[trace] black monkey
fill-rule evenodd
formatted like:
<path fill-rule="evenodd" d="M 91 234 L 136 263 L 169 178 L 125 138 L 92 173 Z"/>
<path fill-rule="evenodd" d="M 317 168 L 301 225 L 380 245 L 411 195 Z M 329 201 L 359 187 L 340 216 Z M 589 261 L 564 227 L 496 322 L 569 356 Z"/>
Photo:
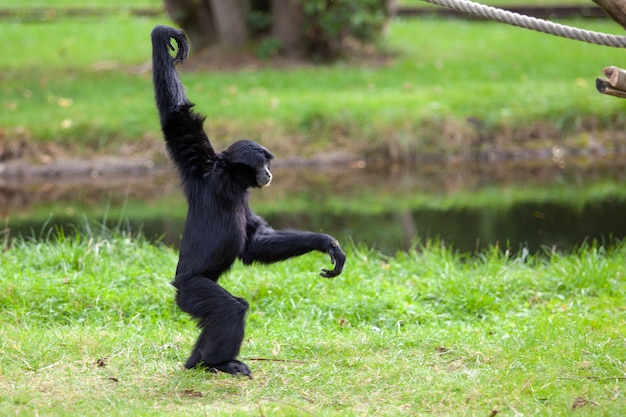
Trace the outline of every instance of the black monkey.
<path fill-rule="evenodd" d="M 237 360 L 244 335 L 245 315 L 249 304 L 243 299 L 234 297 L 217 284 L 219 276 L 229 269 L 238 257 L 246 266 L 254 262 L 272 263 L 314 251 L 328 253 L 334 266 L 332 270 L 322 269 L 321 276 L 330 278 L 339 275 L 342 271 L 346 258 L 336 239 L 326 234 L 288 230 L 274 230 L 260 217 L 251 211 L 248 202 L 248 188 L 253 187 L 265 187 L 271 182 L 270 162 L 273 157 L 268 150 L 254 142 L 245 140 L 235 142 L 222 152 L 215 152 L 203 128 L 204 117 L 194 112 L 187 98 L 174 65 L 182 63 L 188 56 L 188 44 L 184 31 L 164 26 L 157 26 L 152 30 L 153 80 L 156 102 L 167 149 L 179 172 L 188 204 L 188 209 L 176 272 L 173 284 L 177 288 L 176 301 L 181 309 L 197 319 L 201 333 L 185 365 L 188 369 L 200 366 L 209 370 L 251 376 L 248 366 Z M 171 44 L 172 39 L 176 42 L 177 49 Z M 170 50 L 176 51 L 174 58 L 170 54 Z"/>

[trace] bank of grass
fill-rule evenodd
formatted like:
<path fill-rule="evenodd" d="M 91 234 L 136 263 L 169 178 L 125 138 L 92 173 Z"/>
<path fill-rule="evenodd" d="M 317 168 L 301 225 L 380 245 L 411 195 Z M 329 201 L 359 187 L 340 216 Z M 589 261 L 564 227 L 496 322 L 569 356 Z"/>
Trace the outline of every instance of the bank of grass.
<path fill-rule="evenodd" d="M 341 62 L 329 66 L 289 65 L 276 68 L 269 62 L 253 60 L 244 70 L 200 71 L 205 65 L 194 55 L 182 75 L 190 97 L 208 117 L 207 127 L 220 149 L 235 138 L 249 137 L 260 141 L 282 157 L 318 154 L 336 150 L 365 155 L 383 151 L 399 157 L 406 153 L 441 154 L 465 154 L 485 150 L 548 148 L 556 142 L 581 148 L 594 144 L 612 148 L 615 138 L 602 136 L 602 130 L 624 127 L 623 101 L 597 94 L 593 82 L 604 66 L 622 62 L 622 51 L 553 37 L 497 23 L 418 19 L 394 21 L 379 47 L 390 54 L 387 58 L 369 58 L 361 62 Z M 118 153 L 129 143 L 136 154 L 150 143 L 160 144 L 149 69 L 150 55 L 149 32 L 156 23 L 169 23 L 163 19 L 118 15 L 99 18 L 70 19 L 60 18 L 47 23 L 3 22 L 12 40 L 5 45 L 7 59 L 0 64 L 2 72 L 0 125 L 7 143 L 46 145 L 58 152 L 83 153 L 99 152 Z M 609 21 L 570 21 L 566 23 L 602 31 L 620 33 L 617 25 Z M 568 142 L 563 139 L 573 135 L 575 140 Z"/>
<path fill-rule="evenodd" d="M 251 305 L 242 356 L 255 372 L 253 380 L 181 369 L 196 334 L 193 323 L 173 305 L 173 288 L 168 284 L 176 264 L 176 252 L 126 234 L 113 233 L 105 237 L 83 235 L 44 242 L 16 240 L 0 259 L 0 415 L 200 415 L 346 416 L 369 415 L 575 415 L 621 416 L 626 409 L 622 391 L 626 376 L 624 323 L 626 246 L 619 245 L 609 251 L 591 244 L 571 254 L 536 257 L 488 250 L 475 257 L 461 256 L 433 242 L 390 258 L 362 248 L 348 247 L 349 260 L 344 275 L 327 281 L 316 273 L 329 262 L 326 256 L 314 254 L 273 266 L 245 268 L 239 264 L 221 281 L 230 291 L 249 300 Z"/>

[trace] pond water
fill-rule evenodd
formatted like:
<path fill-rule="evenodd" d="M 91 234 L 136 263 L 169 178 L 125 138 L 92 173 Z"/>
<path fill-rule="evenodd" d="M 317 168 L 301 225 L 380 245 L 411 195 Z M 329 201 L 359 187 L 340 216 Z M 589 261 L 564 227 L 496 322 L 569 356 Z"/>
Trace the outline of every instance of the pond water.
<path fill-rule="evenodd" d="M 426 164 L 408 169 L 403 167 L 381 168 L 358 162 L 335 167 L 278 167 L 274 169 L 275 179 L 269 188 L 253 191 L 250 205 L 276 228 L 293 228 L 331 233 L 341 240 L 375 248 L 387 254 L 410 248 L 416 241 L 439 239 L 460 252 L 474 252 L 492 245 L 518 250 L 524 247 L 533 252 L 546 248 L 567 251 L 585 242 L 596 240 L 607 245 L 626 236 L 626 191 L 624 187 L 626 158 L 622 156 L 572 160 L 544 160 L 520 163 Z M 175 246 L 179 244 L 186 208 L 174 171 L 166 169 L 155 175 L 125 178 L 78 178 L 51 181 L 0 183 L 0 211 L 5 223 L 3 236 L 43 237 L 62 229 L 68 233 L 92 221 L 144 234 L 147 238 Z"/>

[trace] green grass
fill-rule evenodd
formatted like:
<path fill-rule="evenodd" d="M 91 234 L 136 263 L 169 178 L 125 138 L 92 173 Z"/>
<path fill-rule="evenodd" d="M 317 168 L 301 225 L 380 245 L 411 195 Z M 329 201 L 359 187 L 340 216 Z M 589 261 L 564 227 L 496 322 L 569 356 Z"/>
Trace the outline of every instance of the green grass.
<path fill-rule="evenodd" d="M 0 8 L 23 8 L 38 7 L 54 9 L 55 8 L 63 8 L 68 7 L 81 8 L 100 7 L 109 9 L 113 9 L 117 7 L 123 10 L 126 8 L 144 8 L 148 7 L 157 8 L 164 8 L 164 0 L 134 0 L 130 1 L 126 0 L 92 0 L 88 1 L 80 0 L 21 0 L 17 2 L 10 0 L 0 0 Z"/>
<path fill-rule="evenodd" d="M 592 243 L 570 254 L 548 253 L 530 257 L 493 248 L 474 257 L 458 254 L 431 242 L 390 258 L 363 248 L 349 247 L 346 273 L 331 281 L 316 275 L 329 262 L 325 255 L 314 254 L 273 266 L 246 268 L 239 264 L 221 281 L 228 290 L 251 301 L 243 358 L 255 372 L 253 381 L 181 369 L 197 333 L 193 323 L 175 307 L 170 284 L 177 259 L 175 251 L 127 234 L 94 232 L 44 241 L 16 240 L 0 256 L 0 416 L 180 415 L 341 416 L 384 415 L 563 415 L 622 416 L 626 410 L 622 391 L 626 379 L 625 292 L 626 245 L 606 250 Z M 385 42 L 386 49 L 403 52 L 386 65 L 371 67 L 341 63 L 328 67 L 182 74 L 191 96 L 209 116 L 209 128 L 220 133 L 222 144 L 239 134 L 259 136 L 282 157 L 314 138 L 309 150 L 355 146 L 363 148 L 389 140 L 414 140 L 424 124 L 477 117 L 488 126 L 522 126 L 538 119 L 566 131 L 580 129 L 591 120 L 604 127 L 620 123 L 623 103 L 594 93 L 593 80 L 603 66 L 621 62 L 621 51 L 562 40 L 496 24 L 423 20 L 395 22 Z M 40 24 L 2 22 L 12 41 L 4 43 L 6 60 L 0 62 L 0 125 L 6 138 L 111 150 L 127 141 L 158 138 L 149 73 L 142 68 L 149 59 L 148 33 L 157 20 L 113 15 L 102 19 L 61 20 Z M 486 191 L 476 200 L 465 195 L 410 201 L 408 205 L 486 204 L 503 196 Z M 570 199 L 596 192 L 580 188 L 577 192 L 558 189 L 542 193 L 544 199 Z M 512 202 L 538 194 L 534 188 L 504 195 Z M 586 27 L 618 32 L 610 22 L 583 23 Z M 406 204 L 371 195 L 371 205 Z M 621 196 L 622 190 L 611 185 L 601 191 Z M 354 210 L 351 204 L 329 201 L 341 210 Z M 309 203 L 305 195 L 293 207 Z"/>
<path fill-rule="evenodd" d="M 303 66 L 285 69 L 259 68 L 255 70 L 211 72 L 183 72 L 182 77 L 191 98 L 208 117 L 207 127 L 220 148 L 236 138 L 247 137 L 260 141 L 282 157 L 343 149 L 367 155 L 389 148 L 402 155 L 406 149 L 423 153 L 468 153 L 481 135 L 504 137 L 505 141 L 480 145 L 489 149 L 545 148 L 572 135 L 583 134 L 582 139 L 565 145 L 582 146 L 589 141 L 584 132 L 624 127 L 624 102 L 595 93 L 594 81 L 604 66 L 621 63 L 623 51 L 566 40 L 496 23 L 417 19 L 394 21 L 380 48 L 393 52 L 393 58 L 362 64 L 341 62 L 330 66 Z M 124 142 L 160 142 L 149 69 L 150 55 L 149 32 L 154 25 L 165 20 L 121 15 L 73 20 L 61 18 L 48 23 L 2 23 L 12 40 L 6 43 L 0 87 L 1 103 L 0 124 L 7 139 L 60 146 L 73 153 L 81 149 L 115 153 Z M 575 21 L 567 23 L 605 32 L 620 33 L 620 29 L 611 21 Z M 609 147 L 612 142 L 600 134 L 593 137 Z M 479 121 L 480 129 L 466 123 L 468 118 Z"/>
<path fill-rule="evenodd" d="M 623 332 L 626 313 L 625 246 L 607 251 L 591 244 L 572 254 L 529 257 L 490 250 L 471 258 L 454 253 L 432 242 L 416 251 L 387 258 L 368 250 L 351 247 L 345 274 L 331 281 L 316 275 L 329 261 L 324 255 L 310 255 L 274 266 L 245 268 L 239 264 L 221 281 L 230 291 L 252 302 L 242 356 L 255 372 L 253 380 L 181 369 L 197 333 L 192 322 L 175 308 L 170 280 L 176 264 L 176 254 L 168 248 L 150 245 L 140 238 L 116 234 L 98 238 L 96 234 L 47 242 L 15 241 L 0 260 L 0 415 L 275 415 L 313 415 L 326 416 L 397 415 L 485 416 L 497 410 L 499 415 L 563 415 L 622 416 L 626 408 L 622 393 L 625 375 L 626 340 Z M 584 404 L 572 412 L 574 403 Z"/>

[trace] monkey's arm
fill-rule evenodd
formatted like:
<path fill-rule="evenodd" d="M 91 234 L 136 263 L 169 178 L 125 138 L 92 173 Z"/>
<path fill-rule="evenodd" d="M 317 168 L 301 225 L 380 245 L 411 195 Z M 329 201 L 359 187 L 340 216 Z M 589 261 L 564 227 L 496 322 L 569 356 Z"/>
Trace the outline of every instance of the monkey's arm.
<path fill-rule="evenodd" d="M 314 251 L 328 253 L 334 266 L 333 270 L 323 269 L 320 275 L 329 278 L 339 275 L 342 271 L 346 260 L 346 256 L 335 238 L 327 234 L 304 231 L 288 230 L 275 230 L 263 223 L 258 223 L 254 232 L 250 234 L 241 258 L 245 265 L 256 262 L 268 264 L 284 260 Z M 255 218 L 262 221 L 253 214 L 250 215 Z M 248 225 L 250 228 L 250 219 Z"/>
<path fill-rule="evenodd" d="M 159 112 L 161 127 L 163 131 L 168 151 L 179 170 L 184 181 L 188 180 L 193 177 L 200 177 L 209 171 L 214 159 L 215 153 L 203 128 L 204 117 L 192 111 L 193 104 L 186 97 L 183 86 L 174 66 L 183 62 L 188 58 L 189 46 L 185 33 L 181 30 L 165 26 L 156 26 L 151 33 L 152 43 L 153 81 L 156 105 Z M 173 58 L 170 54 L 170 50 L 177 52 Z M 172 38 L 178 47 L 173 47 Z"/>
<path fill-rule="evenodd" d="M 153 30 L 151 36 L 152 40 L 153 82 L 157 107 L 159 111 L 161 125 L 163 126 L 168 116 L 181 106 L 187 106 L 191 104 L 185 95 L 184 89 L 175 69 L 175 65 L 183 63 L 188 58 L 189 48 L 185 33 L 181 30 L 165 26 L 156 26 Z M 176 51 L 175 57 L 171 56 L 169 50 Z M 172 45 L 172 39 L 177 43 L 177 49 Z"/>

